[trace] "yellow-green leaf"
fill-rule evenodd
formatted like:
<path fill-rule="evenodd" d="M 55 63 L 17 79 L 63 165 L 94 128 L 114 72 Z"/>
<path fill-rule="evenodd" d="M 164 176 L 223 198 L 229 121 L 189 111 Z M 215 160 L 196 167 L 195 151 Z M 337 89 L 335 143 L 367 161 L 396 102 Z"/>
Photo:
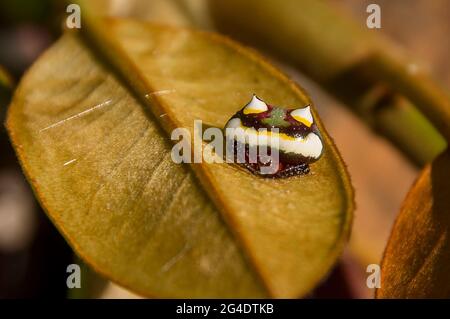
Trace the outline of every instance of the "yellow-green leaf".
<path fill-rule="evenodd" d="M 450 152 L 441 154 L 432 164 L 426 166 L 410 191 L 397 218 L 383 258 L 381 272 L 381 288 L 377 290 L 377 298 L 450 298 L 450 292 L 450 192 Z"/>
<path fill-rule="evenodd" d="M 282 180 L 262 179 L 228 164 L 194 164 L 187 168 L 173 163 L 170 158 L 170 143 L 159 130 L 158 121 L 167 130 L 183 126 L 193 132 L 193 121 L 199 119 L 208 125 L 220 127 L 255 93 L 276 105 L 301 106 L 311 102 L 304 92 L 254 53 L 220 36 L 182 29 L 118 20 L 109 22 L 108 33 L 121 49 L 111 48 L 111 63 L 131 79 L 132 89 L 151 108 L 152 114 L 136 102 L 96 60 L 79 40 L 67 35 L 37 63 L 22 82 L 11 106 L 8 122 L 9 131 L 26 172 L 47 212 L 74 247 L 94 268 L 131 289 L 147 295 L 204 297 L 251 296 L 298 297 L 306 294 L 324 277 L 339 255 L 348 236 L 353 206 L 350 183 L 343 164 L 332 142 L 319 121 L 326 145 L 324 156 L 312 166 L 310 174 Z M 217 209 L 227 222 L 227 229 L 218 216 Z M 191 167 L 201 181 L 200 185 L 191 172 Z"/>
<path fill-rule="evenodd" d="M 296 67 L 337 97 L 359 115 L 371 126 L 391 140 L 416 163 L 425 164 L 433 159 L 446 148 L 447 143 L 444 138 L 450 139 L 450 99 L 444 90 L 421 68 L 416 72 L 411 72 L 410 65 L 417 66 L 416 62 L 378 32 L 372 32 L 363 25 L 356 23 L 327 1 L 319 0 L 244 0 L 207 0 L 214 23 L 220 31 L 270 52 L 279 59 Z M 426 149 L 420 146 L 427 144 Z"/>

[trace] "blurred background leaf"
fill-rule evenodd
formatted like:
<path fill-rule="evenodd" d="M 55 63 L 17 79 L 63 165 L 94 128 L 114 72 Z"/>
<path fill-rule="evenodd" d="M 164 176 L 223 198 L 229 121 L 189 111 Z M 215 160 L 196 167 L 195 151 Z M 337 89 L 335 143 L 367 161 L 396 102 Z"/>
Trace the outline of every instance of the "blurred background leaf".
<path fill-rule="evenodd" d="M 450 104 L 448 96 L 420 67 L 397 47 L 381 35 L 369 31 L 363 23 L 357 24 L 324 1 L 287 0 L 281 5 L 276 0 L 249 0 L 245 1 L 233 0 L 228 1 L 210 0 L 208 4 L 211 10 L 214 22 L 218 29 L 238 39 L 272 53 L 283 62 L 292 64 L 340 99 L 369 124 L 383 133 L 416 163 L 423 164 L 432 159 L 447 146 L 445 141 L 436 130 L 450 138 Z M 405 98 L 416 105 L 405 103 Z M 418 69 L 411 72 L 411 65 Z"/>
<path fill-rule="evenodd" d="M 450 166 L 450 153 L 446 152 L 424 168 L 405 200 L 399 215 L 396 220 L 382 262 L 382 277 L 381 288 L 377 290 L 377 298 L 450 298 Z"/>

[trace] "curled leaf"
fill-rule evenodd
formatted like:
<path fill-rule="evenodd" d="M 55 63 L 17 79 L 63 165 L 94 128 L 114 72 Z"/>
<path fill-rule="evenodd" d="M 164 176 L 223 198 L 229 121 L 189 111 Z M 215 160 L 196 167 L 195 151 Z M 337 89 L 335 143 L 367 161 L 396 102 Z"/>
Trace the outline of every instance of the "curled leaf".
<path fill-rule="evenodd" d="M 447 151 L 441 155 L 431 164 L 426 166 L 410 191 L 397 218 L 383 258 L 381 271 L 382 275 L 381 288 L 377 290 L 377 298 L 450 298 L 450 292 L 450 203 L 450 153 Z"/>
<path fill-rule="evenodd" d="M 192 164 L 200 184 L 189 168 L 173 163 L 170 157 L 171 144 L 159 128 L 158 121 L 167 130 L 182 126 L 193 132 L 193 120 L 201 120 L 208 125 L 220 127 L 255 93 L 277 105 L 296 106 L 311 103 L 305 93 L 255 54 L 222 37 L 188 30 L 127 21 L 108 21 L 110 35 L 122 50 L 113 52 L 116 59 L 109 60 L 127 77 L 140 79 L 139 83 L 131 81 L 133 91 L 149 106 L 153 114 L 148 113 L 89 52 L 85 45 L 68 34 L 42 58 L 26 76 L 16 94 L 9 113 L 8 128 L 23 166 L 46 211 L 79 254 L 98 271 L 127 287 L 144 295 L 198 297 L 232 297 L 254 296 L 297 297 L 307 294 L 328 271 L 340 253 L 348 236 L 353 206 L 351 186 L 343 164 L 331 140 L 319 121 L 326 145 L 324 156 L 312 166 L 310 175 L 281 180 L 264 180 L 227 164 Z M 221 212 L 229 227 L 222 222 L 216 210 Z"/>

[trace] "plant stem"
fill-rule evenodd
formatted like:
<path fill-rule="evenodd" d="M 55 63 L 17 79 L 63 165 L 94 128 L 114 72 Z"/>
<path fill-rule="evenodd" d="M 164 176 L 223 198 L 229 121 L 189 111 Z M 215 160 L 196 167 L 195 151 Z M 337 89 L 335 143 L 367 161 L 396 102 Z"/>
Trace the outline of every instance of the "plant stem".
<path fill-rule="evenodd" d="M 341 100 L 373 127 L 393 142 L 415 163 L 422 164 L 431 160 L 446 148 L 445 139 L 450 142 L 450 107 L 449 98 L 442 89 L 423 72 L 414 72 L 413 62 L 404 62 L 405 56 L 396 46 L 383 37 L 360 26 L 334 8 L 323 1 L 293 0 L 276 1 L 272 0 L 230 0 L 226 1 L 212 0 L 209 3 L 214 22 L 220 30 L 248 43 L 253 44 L 270 52 L 280 59 L 294 65 Z"/>

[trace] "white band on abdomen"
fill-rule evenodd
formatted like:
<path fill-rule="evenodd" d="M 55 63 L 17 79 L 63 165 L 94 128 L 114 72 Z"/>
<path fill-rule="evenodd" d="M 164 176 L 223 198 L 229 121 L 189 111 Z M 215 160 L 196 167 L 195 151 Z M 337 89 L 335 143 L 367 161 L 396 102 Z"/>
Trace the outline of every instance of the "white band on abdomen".
<path fill-rule="evenodd" d="M 285 134 L 263 130 L 259 131 L 253 128 L 246 127 L 242 125 L 242 121 L 238 118 L 234 118 L 228 122 L 225 128 L 226 130 L 226 136 L 232 138 L 241 143 L 251 146 L 266 145 L 286 153 L 294 153 L 305 157 L 309 157 L 314 159 L 318 159 L 322 153 L 323 147 L 322 141 L 317 134 L 311 132 L 305 137 L 292 137 Z"/>

